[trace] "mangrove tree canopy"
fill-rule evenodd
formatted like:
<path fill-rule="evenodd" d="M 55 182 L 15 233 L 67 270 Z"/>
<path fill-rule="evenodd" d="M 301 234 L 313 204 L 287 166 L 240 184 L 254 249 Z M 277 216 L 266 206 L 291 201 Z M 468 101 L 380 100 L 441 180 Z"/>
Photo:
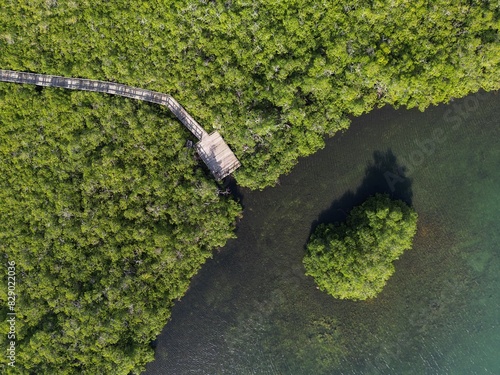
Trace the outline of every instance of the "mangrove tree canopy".
<path fill-rule="evenodd" d="M 258 189 L 275 183 L 279 175 L 290 170 L 300 156 L 307 156 L 324 146 L 323 136 L 349 127 L 349 116 L 358 115 L 384 105 L 424 108 L 483 89 L 491 90 L 500 88 L 500 43 L 499 39 L 500 7 L 498 1 L 474 0 L 467 1 L 447 0 L 363 0 L 343 1 L 289 0 L 219 1 L 191 0 L 151 1 L 123 0 L 118 3 L 98 0 L 66 1 L 37 1 L 11 0 L 0 7 L 0 68 L 115 81 L 172 94 L 208 130 L 219 130 L 244 166 L 235 174 L 240 185 Z"/>
<path fill-rule="evenodd" d="M 353 208 L 344 224 L 322 224 L 318 226 L 307 244 L 307 253 L 304 259 L 306 274 L 313 277 L 319 288 L 336 298 L 345 299 L 362 300 L 375 297 L 383 288 L 389 278 L 395 271 L 393 261 L 397 259 L 407 250 L 411 248 L 413 238 L 416 232 L 417 215 L 415 211 L 400 200 L 391 200 L 388 195 L 378 194 L 366 200 L 361 206 Z"/>
<path fill-rule="evenodd" d="M 199 168 L 191 150 L 183 147 L 189 132 L 168 116 L 165 108 L 99 94 L 53 89 L 38 90 L 34 87 L 1 83 L 0 89 L 0 251 L 4 262 L 16 262 L 16 367 L 1 368 L 7 359 L 5 355 L 0 356 L 0 374 L 138 374 L 153 357 L 152 342 L 167 322 L 174 302 L 184 294 L 192 277 L 216 247 L 222 246 L 233 234 L 234 222 L 241 209 L 233 200 L 219 195 L 216 183 Z M 0 314 L 7 319 L 7 287 L 0 289 Z M 0 346 L 6 348 L 8 323 L 1 323 Z"/>

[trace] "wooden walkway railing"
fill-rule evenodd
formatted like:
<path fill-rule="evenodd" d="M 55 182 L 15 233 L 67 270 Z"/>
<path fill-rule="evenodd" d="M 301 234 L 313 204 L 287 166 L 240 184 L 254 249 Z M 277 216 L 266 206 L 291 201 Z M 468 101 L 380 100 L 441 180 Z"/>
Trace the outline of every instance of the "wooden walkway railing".
<path fill-rule="evenodd" d="M 187 112 L 174 98 L 169 95 L 149 90 L 142 89 L 121 84 L 103 81 L 78 78 L 74 78 L 6 70 L 0 70 L 0 81 L 34 85 L 56 87 L 68 89 L 98 92 L 121 96 L 134 99 L 141 100 L 167 106 L 174 115 L 197 137 L 199 141 L 196 148 L 202 159 L 217 179 L 222 179 L 231 173 L 239 167 L 240 163 L 232 151 L 222 138 L 219 133 L 215 132 L 209 135 Z M 218 153 L 206 150 L 212 150 L 217 147 Z"/>
<path fill-rule="evenodd" d="M 103 81 L 77 78 L 72 78 L 57 76 L 6 70 L 0 70 L 0 81 L 29 84 L 43 86 L 58 87 L 68 89 L 98 92 L 121 96 L 154 103 L 167 106 L 174 115 L 200 140 L 208 134 L 187 112 L 174 98 L 169 95 L 153 91 L 133 87 L 121 84 Z"/>

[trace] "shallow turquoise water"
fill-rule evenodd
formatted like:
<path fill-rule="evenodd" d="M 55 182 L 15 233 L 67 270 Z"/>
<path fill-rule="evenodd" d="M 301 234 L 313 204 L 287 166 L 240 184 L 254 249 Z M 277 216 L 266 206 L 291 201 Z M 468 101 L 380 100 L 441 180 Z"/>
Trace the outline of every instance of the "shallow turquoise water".
<path fill-rule="evenodd" d="M 431 108 L 425 112 L 383 109 L 357 119 L 348 131 L 329 140 L 325 149 L 301 161 L 291 174 L 282 178 L 279 186 L 259 192 L 243 191 L 244 216 L 237 231 L 238 236 L 208 262 L 193 282 L 189 292 L 174 308 L 172 321 L 166 326 L 158 341 L 155 361 L 148 365 L 147 374 L 500 374 L 500 167 L 500 95 L 482 93 L 449 104 Z M 378 298 L 364 302 L 339 301 L 317 290 L 312 279 L 305 276 L 302 264 L 305 243 L 314 224 L 324 220 L 341 220 L 351 208 L 376 191 L 384 191 L 411 202 L 419 214 L 419 227 L 413 248 L 396 261 L 396 272 Z"/>

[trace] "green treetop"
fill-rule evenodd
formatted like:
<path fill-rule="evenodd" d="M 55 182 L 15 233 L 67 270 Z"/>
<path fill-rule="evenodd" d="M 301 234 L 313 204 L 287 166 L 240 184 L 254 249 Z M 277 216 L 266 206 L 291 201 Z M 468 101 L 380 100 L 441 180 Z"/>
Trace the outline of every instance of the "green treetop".
<path fill-rule="evenodd" d="M 307 254 L 304 259 L 306 274 L 313 277 L 319 288 L 336 298 L 345 299 L 362 300 L 375 297 L 383 288 L 389 278 L 395 271 L 393 263 L 406 250 L 411 248 L 413 238 L 416 232 L 417 213 L 403 202 L 391 200 L 387 195 L 378 194 L 369 198 L 360 206 L 354 208 L 349 215 L 346 222 L 339 225 L 333 224 L 322 224 L 318 226 L 307 244 Z"/>

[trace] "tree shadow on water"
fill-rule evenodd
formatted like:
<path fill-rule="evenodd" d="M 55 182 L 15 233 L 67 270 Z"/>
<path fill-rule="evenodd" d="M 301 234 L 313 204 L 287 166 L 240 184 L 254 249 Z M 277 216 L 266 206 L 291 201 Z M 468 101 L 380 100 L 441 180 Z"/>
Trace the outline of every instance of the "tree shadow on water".
<path fill-rule="evenodd" d="M 369 197 L 377 193 L 386 193 L 393 199 L 399 199 L 411 206 L 412 202 L 412 180 L 405 175 L 406 168 L 398 164 L 397 159 L 391 149 L 384 152 L 376 150 L 373 154 L 374 161 L 369 163 L 365 170 L 365 175 L 361 184 L 355 192 L 349 190 L 340 198 L 334 201 L 330 207 L 319 215 L 318 219 L 313 222 L 311 228 L 309 236 L 311 235 L 319 224 L 344 221 L 352 208 L 361 204 Z"/>

